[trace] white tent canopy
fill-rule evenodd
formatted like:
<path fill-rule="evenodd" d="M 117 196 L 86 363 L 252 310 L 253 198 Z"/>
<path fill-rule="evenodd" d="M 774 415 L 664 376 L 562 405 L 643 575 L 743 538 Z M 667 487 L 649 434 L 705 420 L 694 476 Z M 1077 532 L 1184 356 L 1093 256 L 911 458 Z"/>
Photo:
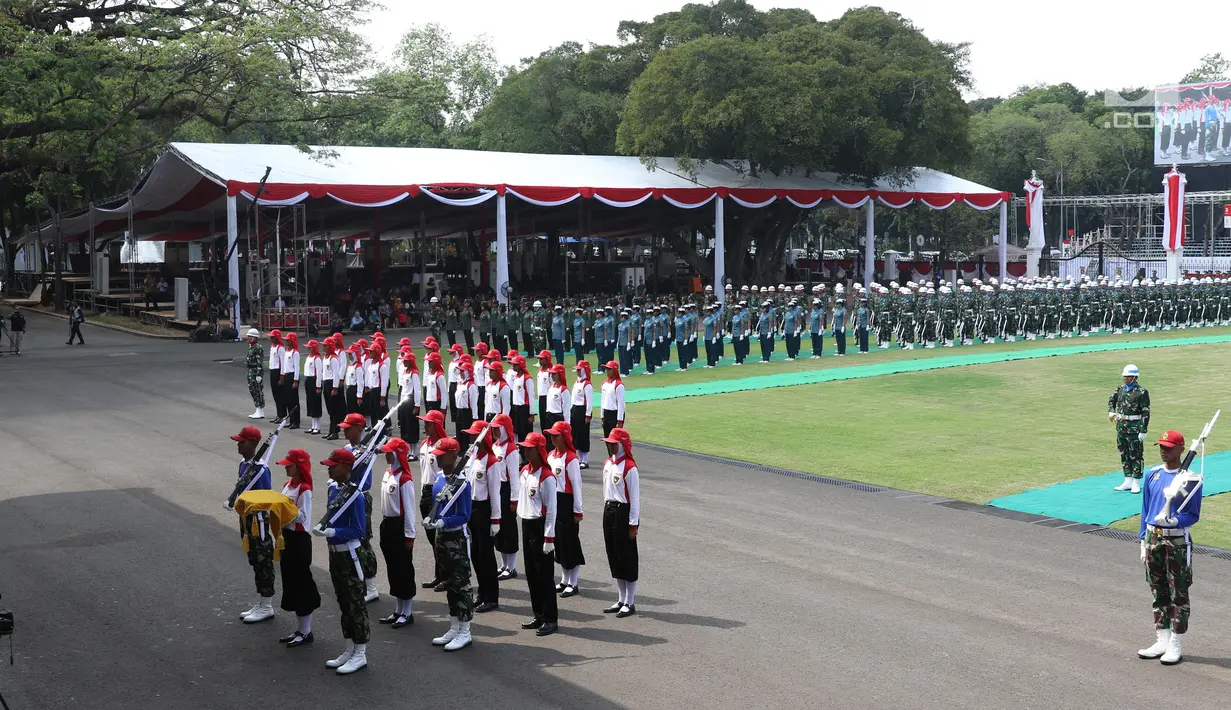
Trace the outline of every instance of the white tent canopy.
<path fill-rule="evenodd" d="M 867 206 L 865 280 L 870 282 L 875 261 L 874 204 L 900 209 L 917 201 L 938 210 L 962 203 L 982 211 L 1000 207 L 1000 244 L 1007 243 L 1007 203 L 1011 195 L 929 168 L 916 168 L 905 185 L 881 180 L 871 186 L 847 183 L 836 174 L 798 170 L 752 175 L 746 163 L 730 161 L 700 163 L 693 174 L 681 169 L 672 157 L 646 161 L 635 157 L 528 154 L 419 148 L 333 147 L 301 148 L 283 145 L 173 143 L 148 171 L 124 203 L 63 218 L 61 228 L 66 238 L 122 232 L 140 221 L 139 235 L 150 231 L 146 222 L 155 221 L 160 229 L 176 230 L 177 225 L 209 225 L 200 232 L 208 236 L 225 223 L 229 248 L 238 236 L 238 200 L 250 203 L 260 189 L 259 205 L 290 206 L 309 200 L 329 200 L 337 206 L 376 208 L 419 199 L 465 209 L 496 199 L 497 295 L 508 278 L 506 201 L 509 196 L 537 207 L 552 208 L 581 199 L 592 199 L 614 208 L 631 208 L 656 199 L 683 209 L 694 209 L 715 202 L 715 284 L 723 281 L 724 208 L 727 202 L 746 208 L 764 208 L 782 199 L 802 209 L 832 204 L 852 209 Z M 238 291 L 238 261 L 233 250 L 228 269 L 231 287 Z M 55 226 L 44 225 L 38 235 L 46 241 L 55 236 Z M 269 179 L 260 185 L 268 167 Z"/>

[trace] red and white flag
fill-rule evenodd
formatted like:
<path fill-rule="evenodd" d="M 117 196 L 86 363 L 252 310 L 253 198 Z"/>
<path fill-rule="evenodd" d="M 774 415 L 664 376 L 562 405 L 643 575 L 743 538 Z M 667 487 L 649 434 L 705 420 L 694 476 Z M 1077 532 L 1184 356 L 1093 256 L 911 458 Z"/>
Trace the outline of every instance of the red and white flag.
<path fill-rule="evenodd" d="M 1185 222 L 1185 208 L 1184 197 L 1186 181 L 1185 175 L 1174 168 L 1165 175 L 1163 182 L 1164 194 L 1164 217 L 1163 246 L 1165 250 L 1174 252 L 1184 245 Z"/>
<path fill-rule="evenodd" d="M 1043 207 L 1044 186 L 1042 182 L 1034 177 L 1024 182 L 1024 189 L 1026 197 L 1026 222 L 1029 232 L 1028 247 L 1042 248 L 1045 243 Z"/>

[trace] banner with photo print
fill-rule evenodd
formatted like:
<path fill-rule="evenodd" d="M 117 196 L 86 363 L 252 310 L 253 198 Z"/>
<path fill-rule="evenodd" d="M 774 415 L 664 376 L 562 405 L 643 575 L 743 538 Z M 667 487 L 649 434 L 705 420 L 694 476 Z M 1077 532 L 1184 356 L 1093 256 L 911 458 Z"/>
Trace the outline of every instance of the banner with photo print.
<path fill-rule="evenodd" d="M 1155 91 L 1155 164 L 1159 166 L 1231 163 L 1231 81 L 1159 86 Z"/>

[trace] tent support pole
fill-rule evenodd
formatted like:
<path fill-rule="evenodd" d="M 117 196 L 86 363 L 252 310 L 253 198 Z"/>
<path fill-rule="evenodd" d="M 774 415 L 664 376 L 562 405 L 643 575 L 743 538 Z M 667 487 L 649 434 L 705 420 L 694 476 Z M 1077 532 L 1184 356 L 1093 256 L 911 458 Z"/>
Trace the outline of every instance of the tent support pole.
<path fill-rule="evenodd" d="M 1007 277 L 1007 252 L 1008 230 L 1008 199 L 1001 202 L 999 210 L 999 232 L 998 255 L 1001 282 Z"/>
<path fill-rule="evenodd" d="M 719 303 L 724 303 L 725 294 L 724 288 L 725 276 L 725 202 L 723 197 L 720 195 L 715 198 L 715 217 L 713 267 L 714 276 L 713 285 L 715 297 Z"/>
<path fill-rule="evenodd" d="M 509 274 L 506 194 L 497 194 L 496 241 L 497 272 L 495 288 L 498 302 L 505 305 L 509 304 L 509 296 L 505 293 L 506 287 L 509 282 Z"/>
<path fill-rule="evenodd" d="M 227 266 L 228 287 L 239 296 L 232 306 L 231 323 L 233 328 L 240 329 L 240 313 L 242 313 L 242 293 L 240 288 L 238 254 L 237 247 L 238 233 L 237 210 L 237 196 L 228 195 L 226 204 L 228 261 Z"/>
<path fill-rule="evenodd" d="M 866 210 L 864 268 L 863 280 L 865 286 L 870 286 L 873 280 L 875 265 L 875 217 L 874 198 L 869 197 Z"/>

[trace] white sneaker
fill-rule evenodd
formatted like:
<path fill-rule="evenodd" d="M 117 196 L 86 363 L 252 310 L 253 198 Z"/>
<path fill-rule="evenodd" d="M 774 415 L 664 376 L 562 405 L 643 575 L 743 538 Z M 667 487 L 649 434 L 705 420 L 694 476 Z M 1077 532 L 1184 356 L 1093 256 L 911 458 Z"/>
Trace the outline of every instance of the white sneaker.
<path fill-rule="evenodd" d="M 261 622 L 272 618 L 276 615 L 272 605 L 272 598 L 262 598 L 262 601 L 247 615 L 243 619 L 244 624 L 252 624 Z"/>
<path fill-rule="evenodd" d="M 460 622 L 460 627 L 455 637 L 444 646 L 444 651 L 449 652 L 456 651 L 472 644 L 472 638 L 470 628 L 471 622 Z"/>
<path fill-rule="evenodd" d="M 1153 645 L 1147 648 L 1139 650 L 1136 655 L 1143 659 L 1157 659 L 1164 655 L 1168 648 L 1171 636 L 1171 629 L 1160 629 L 1156 631 L 1157 639 Z"/>
<path fill-rule="evenodd" d="M 240 613 L 239 617 L 241 620 L 253 613 L 261 606 L 261 600 L 260 599 L 249 609 Z"/>
<path fill-rule="evenodd" d="M 364 599 L 365 603 L 370 603 L 379 600 L 380 595 L 377 587 L 377 583 L 375 579 L 369 579 L 364 581 L 366 590 Z"/>
<path fill-rule="evenodd" d="M 334 669 L 339 668 L 348 662 L 355 653 L 356 647 L 352 642 L 347 641 L 346 649 L 344 651 L 339 657 L 326 661 L 326 667 Z"/>
<path fill-rule="evenodd" d="M 1176 633 L 1171 633 L 1166 651 L 1159 660 L 1163 665 L 1174 665 L 1180 662 L 1182 657 L 1181 640 L 1182 634 Z"/>
<path fill-rule="evenodd" d="M 264 419 L 265 415 L 263 409 L 264 408 L 256 408 L 254 412 L 247 417 L 253 419 Z"/>
<path fill-rule="evenodd" d="M 1121 484 L 1112 490 L 1119 491 L 1126 491 L 1131 489 L 1132 485 L 1132 479 L 1126 476 Z"/>
<path fill-rule="evenodd" d="M 1130 493 L 1135 494 L 1141 493 L 1141 490 L 1139 480 L 1134 478 L 1131 485 Z"/>
<path fill-rule="evenodd" d="M 450 629 L 444 635 L 432 639 L 432 646 L 445 646 L 458 636 L 460 629 L 460 623 L 458 617 L 450 617 L 451 623 Z"/>
<path fill-rule="evenodd" d="M 367 666 L 366 655 L 366 644 L 356 644 L 352 655 L 344 664 L 337 668 L 336 673 L 339 675 L 347 675 L 355 672 Z"/>

